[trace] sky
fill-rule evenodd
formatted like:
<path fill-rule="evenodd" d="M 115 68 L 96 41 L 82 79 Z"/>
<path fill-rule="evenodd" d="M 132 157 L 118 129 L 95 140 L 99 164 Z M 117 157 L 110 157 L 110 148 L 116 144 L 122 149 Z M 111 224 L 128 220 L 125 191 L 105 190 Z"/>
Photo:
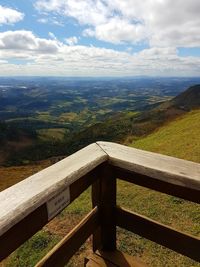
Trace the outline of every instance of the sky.
<path fill-rule="evenodd" d="M 157 76 L 200 76 L 200 0 L 0 0 L 0 76 L 118 76 L 136 76 L 140 75 Z"/>

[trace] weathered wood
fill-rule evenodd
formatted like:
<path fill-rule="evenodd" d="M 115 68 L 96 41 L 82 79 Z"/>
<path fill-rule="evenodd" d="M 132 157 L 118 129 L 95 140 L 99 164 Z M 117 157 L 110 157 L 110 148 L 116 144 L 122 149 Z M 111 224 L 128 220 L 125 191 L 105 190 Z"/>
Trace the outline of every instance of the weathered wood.
<path fill-rule="evenodd" d="M 116 267 L 116 265 L 112 263 L 111 262 L 104 259 L 100 256 L 95 253 L 92 254 L 87 257 L 87 263 L 84 265 L 87 267 Z"/>
<path fill-rule="evenodd" d="M 88 261 L 89 262 L 85 265 L 88 267 L 94 267 L 99 266 L 104 267 L 115 267 L 113 266 L 122 267 L 146 267 L 148 266 L 139 259 L 135 257 L 133 257 L 125 253 L 116 250 L 114 251 L 109 251 L 111 252 L 105 251 L 97 251 L 87 257 Z"/>
<path fill-rule="evenodd" d="M 192 189 L 199 190 L 200 192 L 200 164 L 167 156 L 155 153 L 144 151 L 130 147 L 108 142 L 96 142 L 108 155 L 110 164 L 127 170 L 127 171 L 131 171 L 173 184 Z"/>
<path fill-rule="evenodd" d="M 126 210 L 118 207 L 116 209 L 117 225 L 139 235 L 157 243 L 173 250 L 179 253 L 189 257 L 197 261 L 200 261 L 200 255 L 199 251 L 200 245 L 200 240 L 196 237 L 181 232 L 150 219 L 144 216 Z"/>
<path fill-rule="evenodd" d="M 94 208 L 74 229 L 55 246 L 35 267 L 60 267 L 65 266 L 68 261 L 93 232 L 98 226 L 99 223 L 98 218 L 98 209 Z"/>
<path fill-rule="evenodd" d="M 109 251 L 116 250 L 116 220 L 115 216 L 116 198 L 116 179 L 113 175 L 111 168 L 107 164 L 102 171 L 101 176 L 102 174 L 101 181 L 101 202 L 100 206 L 101 224 L 102 249 L 105 250 Z"/>
<path fill-rule="evenodd" d="M 12 252 L 43 227 L 48 221 L 48 217 L 46 203 L 45 203 L 34 211 L 29 214 L 23 219 L 12 227 L 6 232 L 0 236 L 0 261 L 6 257 Z M 102 167 L 100 164 L 98 167 L 93 170 L 89 173 L 80 178 L 70 185 L 69 190 L 70 188 L 70 203 L 75 199 L 91 185 L 97 178 L 99 174 Z"/>
<path fill-rule="evenodd" d="M 104 259 L 111 262 L 117 266 L 124 267 L 147 267 L 147 265 L 138 258 L 132 256 L 118 250 L 114 250 L 116 251 L 96 251 L 96 254 L 103 258 Z"/>
<path fill-rule="evenodd" d="M 100 177 L 92 184 L 92 206 L 93 208 L 98 207 L 98 209 L 100 209 L 101 197 L 101 182 Z M 92 237 L 93 241 L 92 239 L 93 252 L 94 252 L 99 248 L 102 246 L 101 235 L 101 227 L 99 226 L 94 232 Z M 100 213 L 99 211 L 99 216 L 98 221 L 99 219 L 99 225 L 101 218 Z M 99 174 L 101 177 L 101 172 L 99 172 Z M 105 167 L 105 162 L 104 165 Z"/>
<path fill-rule="evenodd" d="M 128 171 L 124 169 L 118 167 L 112 166 L 115 177 L 122 180 L 138 185 L 151 189 L 155 190 L 159 192 L 178 197 L 197 203 L 200 203 L 200 191 L 198 190 L 189 188 L 159 180 L 148 176 L 136 173 L 132 171 Z"/>
<path fill-rule="evenodd" d="M 97 249 L 112 250 L 116 250 L 116 226 L 115 217 L 116 195 L 116 180 L 113 175 L 112 170 L 108 164 L 104 164 L 104 168 L 101 169 L 100 177 L 101 177 L 99 181 L 93 187 L 93 197 L 92 195 L 93 202 L 93 206 L 97 205 L 99 209 L 100 221 L 100 228 L 97 233 L 94 233 L 93 240 L 94 241 L 93 246 L 93 250 Z"/>
<path fill-rule="evenodd" d="M 8 256 L 22 244 L 29 238 L 31 237 L 38 231 L 47 223 L 48 219 L 47 213 L 46 204 L 44 204 L 38 208 L 26 217 L 24 218 L 14 226 L 7 231 L 7 232 L 0 236 L 0 261 L 1 261 Z"/>
<path fill-rule="evenodd" d="M 90 186 L 94 184 L 98 179 L 101 172 L 102 168 L 104 168 L 104 163 L 102 163 L 94 169 L 85 175 L 80 178 L 70 185 L 70 202 L 72 202 L 74 200 Z"/>
<path fill-rule="evenodd" d="M 117 266 L 124 267 L 147 267 L 147 265 L 138 258 L 132 256 L 120 251 L 117 250 L 113 251 L 98 251 L 95 253 L 104 259 L 111 262 Z"/>
<path fill-rule="evenodd" d="M 68 186 L 106 160 L 107 156 L 97 144 L 92 144 L 76 153 L 57 163 L 24 180 L 17 184 L 1 192 L 0 193 L 0 236 L 7 231 L 13 226 L 39 207 L 41 206 Z"/>

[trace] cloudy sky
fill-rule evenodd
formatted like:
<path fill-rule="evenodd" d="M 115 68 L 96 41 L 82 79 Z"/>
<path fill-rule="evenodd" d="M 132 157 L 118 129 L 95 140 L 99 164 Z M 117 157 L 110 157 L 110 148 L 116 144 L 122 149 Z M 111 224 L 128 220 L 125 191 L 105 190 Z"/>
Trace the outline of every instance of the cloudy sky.
<path fill-rule="evenodd" d="M 78 76 L 133 76 L 137 75 L 166 76 L 200 76 L 200 0 L 70 0 L 0 0 L 0 75 L 33 75 Z"/>

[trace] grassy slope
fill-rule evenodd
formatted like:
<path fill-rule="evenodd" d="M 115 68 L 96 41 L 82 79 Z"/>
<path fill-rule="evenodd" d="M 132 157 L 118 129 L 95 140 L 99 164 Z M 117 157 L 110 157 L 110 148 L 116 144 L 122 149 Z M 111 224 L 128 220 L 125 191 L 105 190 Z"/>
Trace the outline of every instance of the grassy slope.
<path fill-rule="evenodd" d="M 197 162 L 200 162 L 200 110 L 191 111 L 191 112 L 173 121 L 162 127 L 155 132 L 151 134 L 146 137 L 132 143 L 131 145 L 136 148 L 142 149 L 155 152 L 164 154 L 180 158 Z"/>
<path fill-rule="evenodd" d="M 200 207 L 193 203 L 159 193 L 124 182 L 118 181 L 118 204 L 139 213 L 193 235 L 200 236 L 200 228 L 199 224 L 200 218 Z M 132 145 L 136 147 L 195 161 L 200 162 L 200 138 L 198 135 L 200 128 L 199 122 L 200 116 L 200 111 L 194 111 L 161 128 L 156 132 L 147 137 L 137 141 Z M 21 267 L 29 267 L 34 266 L 34 264 L 56 241 L 64 236 L 80 219 L 85 213 L 91 209 L 90 191 L 89 190 L 83 194 L 61 214 L 52 221 L 40 232 L 11 256 L 7 262 L 0 266 L 12 267 L 16 266 Z M 178 254 L 143 238 L 123 230 L 118 230 L 118 245 L 119 249 L 142 258 L 149 266 L 158 267 L 164 266 L 169 267 L 174 266 L 179 267 L 200 266 L 200 264 Z M 77 266 L 82 263 L 83 256 L 91 247 L 88 241 L 68 266 Z M 16 175 L 15 177 L 20 175 L 20 166 L 17 173 L 16 170 L 9 169 L 10 175 L 15 171 Z M 22 172 L 26 171 L 21 169 Z"/>

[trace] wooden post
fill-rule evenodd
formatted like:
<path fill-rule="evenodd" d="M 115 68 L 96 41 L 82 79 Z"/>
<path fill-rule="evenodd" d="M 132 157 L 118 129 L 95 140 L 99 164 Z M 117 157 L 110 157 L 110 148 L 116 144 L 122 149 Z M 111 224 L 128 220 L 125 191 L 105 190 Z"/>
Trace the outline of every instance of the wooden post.
<path fill-rule="evenodd" d="M 93 238 L 93 250 L 95 251 L 99 249 L 107 251 L 112 251 L 116 249 L 116 218 L 115 214 L 116 200 L 116 180 L 113 174 L 112 169 L 106 162 L 102 168 L 99 179 L 93 184 L 92 191 L 92 197 L 93 207 L 97 206 L 99 211 L 99 220 L 100 226 L 98 230 L 94 233 Z"/>

